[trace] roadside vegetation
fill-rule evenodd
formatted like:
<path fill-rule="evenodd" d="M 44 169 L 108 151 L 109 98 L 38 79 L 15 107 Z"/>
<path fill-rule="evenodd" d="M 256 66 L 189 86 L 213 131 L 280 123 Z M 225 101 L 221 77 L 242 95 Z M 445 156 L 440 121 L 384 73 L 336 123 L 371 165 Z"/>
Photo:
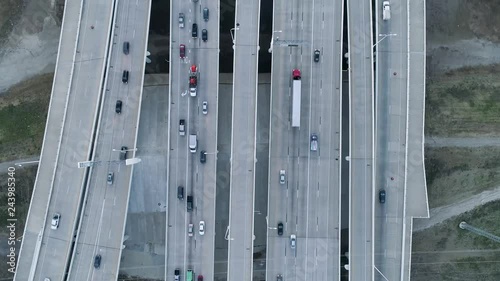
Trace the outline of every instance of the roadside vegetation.
<path fill-rule="evenodd" d="M 454 203 L 468 198 L 485 190 L 491 189 L 500 185 L 500 147 L 465 148 L 449 147 L 442 148 L 425 148 L 425 159 L 426 173 L 428 188 L 429 207 L 433 208 Z"/>
<path fill-rule="evenodd" d="M 411 279 L 420 281 L 437 280 L 468 280 L 499 281 L 500 277 L 500 243 L 498 243 L 458 227 L 459 223 L 464 221 L 473 226 L 493 234 L 500 236 L 500 201 L 494 201 L 462 214 L 433 227 L 413 234 Z"/>
<path fill-rule="evenodd" d="M 21 168 L 17 167 L 14 175 L 16 187 L 15 190 L 15 218 L 17 219 L 16 224 L 16 239 L 23 235 L 32 194 L 37 171 L 37 166 L 29 166 L 31 167 Z M 8 200 L 7 171 L 1 171 L 0 178 L 0 259 L 0 263 L 6 265 L 8 260 L 7 259 L 8 248 L 12 246 L 7 245 L 7 240 L 9 236 L 9 229 L 6 227 L 8 223 L 7 220 L 8 216 L 7 209 L 9 207 L 7 204 Z M 0 269 L 0 280 L 12 280 L 13 274 L 7 271 L 9 266 L 2 266 Z M 16 253 L 19 254 L 20 244 L 22 242 L 16 242 Z"/>
<path fill-rule="evenodd" d="M 17 159 L 24 158 L 35 155 L 39 155 L 44 134 L 53 78 L 53 74 L 45 74 L 30 79 L 12 87 L 4 94 L 0 98 L 0 132 L 0 162 Z"/>
<path fill-rule="evenodd" d="M 432 77 L 427 80 L 426 95 L 426 134 L 432 136 L 475 136 L 479 135 L 486 136 L 493 136 L 500 135 L 500 84 L 500 65 L 485 66 L 470 68 L 468 67 L 448 72 L 444 75 Z"/>

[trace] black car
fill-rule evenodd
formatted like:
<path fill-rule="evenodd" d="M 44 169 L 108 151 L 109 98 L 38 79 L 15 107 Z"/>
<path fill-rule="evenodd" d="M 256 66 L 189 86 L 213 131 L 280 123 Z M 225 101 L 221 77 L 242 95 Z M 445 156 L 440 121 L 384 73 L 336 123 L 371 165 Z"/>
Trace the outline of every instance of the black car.
<path fill-rule="evenodd" d="M 200 161 L 201 163 L 205 163 L 206 161 L 206 151 L 202 150 L 200 153 Z"/>
<path fill-rule="evenodd" d="M 280 236 L 284 234 L 283 233 L 284 227 L 282 222 L 279 222 L 277 226 L 277 231 L 279 236 L 280 234 Z"/>
<path fill-rule="evenodd" d="M 94 262 L 94 266 L 95 268 L 99 268 L 101 263 L 101 255 L 99 254 L 95 256 Z"/>
<path fill-rule="evenodd" d="M 196 23 L 193 23 L 192 26 L 192 36 L 193 38 L 197 38 L 198 32 L 198 28 Z"/>
<path fill-rule="evenodd" d="M 193 210 L 193 196 L 189 196 L 188 194 L 187 199 L 187 211 L 190 212 Z"/>
<path fill-rule="evenodd" d="M 123 53 L 126 55 L 130 54 L 129 53 L 129 45 L 130 45 L 128 41 L 125 41 L 123 44 Z"/>
<path fill-rule="evenodd" d="M 124 83 L 128 83 L 129 73 L 129 71 L 128 70 L 124 70 L 123 73 L 122 78 L 122 82 Z"/>
<path fill-rule="evenodd" d="M 120 160 L 126 160 L 127 156 L 127 152 L 128 148 L 126 146 L 122 146 L 121 148 L 120 155 Z"/>
<path fill-rule="evenodd" d="M 116 102 L 115 111 L 118 114 L 120 114 L 122 109 L 122 102 L 121 100 L 117 100 Z"/>
<path fill-rule="evenodd" d="M 320 58 L 320 52 L 317 48 L 314 52 L 314 60 L 315 62 L 319 62 Z"/>
<path fill-rule="evenodd" d="M 202 39 L 203 41 L 207 41 L 208 39 L 208 33 L 207 29 L 203 29 L 202 32 Z"/>
<path fill-rule="evenodd" d="M 384 202 L 385 204 L 386 198 L 386 193 L 384 189 L 381 189 L 379 192 L 379 202 L 383 204 Z"/>

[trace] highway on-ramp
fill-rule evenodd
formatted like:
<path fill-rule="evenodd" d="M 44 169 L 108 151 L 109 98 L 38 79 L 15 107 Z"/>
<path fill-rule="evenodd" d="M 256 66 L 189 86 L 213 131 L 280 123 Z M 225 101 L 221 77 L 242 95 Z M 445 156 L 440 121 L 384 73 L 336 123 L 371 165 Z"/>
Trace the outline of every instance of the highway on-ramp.
<path fill-rule="evenodd" d="M 92 144 L 92 138 L 102 85 L 109 36 L 108 29 L 113 7 L 112 2 L 92 1 L 69 2 L 65 5 L 65 9 L 52 95 L 40 164 L 21 248 L 18 265 L 14 279 L 22 281 L 31 279 L 40 280 L 47 277 L 53 280 L 62 280 L 66 272 L 68 263 L 71 256 L 70 250 L 74 235 L 86 172 L 84 169 L 78 169 L 77 162 L 88 160 Z M 52 216 L 58 212 L 61 216 L 58 228 L 54 230 L 50 228 Z"/>

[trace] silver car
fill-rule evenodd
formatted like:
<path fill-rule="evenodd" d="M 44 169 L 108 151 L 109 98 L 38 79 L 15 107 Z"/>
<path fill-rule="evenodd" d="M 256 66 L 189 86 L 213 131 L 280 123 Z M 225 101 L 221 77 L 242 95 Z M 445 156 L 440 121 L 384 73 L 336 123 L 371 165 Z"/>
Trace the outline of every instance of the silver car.
<path fill-rule="evenodd" d="M 208 112 L 208 103 L 207 101 L 203 101 L 202 106 L 202 112 L 205 116 Z"/>
<path fill-rule="evenodd" d="M 183 13 L 179 13 L 179 17 L 178 20 L 179 24 L 179 28 L 184 28 L 184 15 Z"/>
<path fill-rule="evenodd" d="M 109 185 L 113 184 L 114 177 L 114 173 L 113 172 L 109 172 L 111 173 L 108 173 L 107 180 L 107 184 Z"/>
<path fill-rule="evenodd" d="M 279 177 L 280 184 L 283 184 L 281 185 L 285 184 L 286 178 L 286 174 L 285 170 L 280 170 Z"/>

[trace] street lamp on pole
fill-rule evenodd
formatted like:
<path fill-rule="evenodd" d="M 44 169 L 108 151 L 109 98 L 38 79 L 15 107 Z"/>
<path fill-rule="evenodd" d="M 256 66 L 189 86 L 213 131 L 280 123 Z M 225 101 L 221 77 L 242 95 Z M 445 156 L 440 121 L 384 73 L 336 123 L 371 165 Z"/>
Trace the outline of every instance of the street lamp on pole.
<path fill-rule="evenodd" d="M 15 163 L 16 166 L 22 167 L 24 165 L 29 164 L 33 164 L 41 162 L 39 161 L 41 160 L 38 160 L 34 161 L 29 161 L 25 162 Z"/>
<path fill-rule="evenodd" d="M 273 31 L 271 38 L 270 48 L 268 50 L 269 53 L 272 53 L 274 42 L 274 34 L 276 33 L 280 33 L 283 31 L 281 30 L 275 30 L 277 31 Z M 279 38 L 280 37 L 277 37 L 277 41 Z"/>
<path fill-rule="evenodd" d="M 237 28 L 231 28 L 230 30 L 230 34 L 232 39 L 233 45 L 233 49 L 234 47 L 235 41 L 234 36 L 234 32 L 235 30 L 239 30 L 239 27 L 235 27 Z"/>
<path fill-rule="evenodd" d="M 137 148 L 135 148 L 131 149 L 124 150 L 118 149 L 113 149 L 111 150 L 116 152 L 117 151 L 121 152 L 122 151 L 137 151 Z"/>
<path fill-rule="evenodd" d="M 397 36 L 397 34 L 393 34 L 391 33 L 389 34 L 379 34 L 379 37 L 383 37 L 381 39 L 374 44 L 372 48 L 374 48 L 376 46 L 382 41 L 386 38 L 392 36 Z"/>

